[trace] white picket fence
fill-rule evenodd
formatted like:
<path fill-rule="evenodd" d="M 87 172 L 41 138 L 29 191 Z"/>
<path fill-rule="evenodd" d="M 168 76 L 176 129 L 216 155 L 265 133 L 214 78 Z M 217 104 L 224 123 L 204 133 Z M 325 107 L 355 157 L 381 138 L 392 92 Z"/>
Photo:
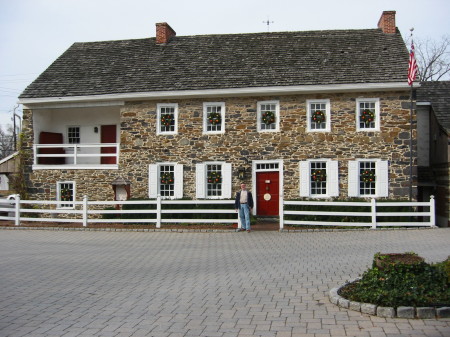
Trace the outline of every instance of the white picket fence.
<path fill-rule="evenodd" d="M 59 222 L 80 223 L 84 226 L 97 223 L 138 223 L 153 224 L 159 229 L 163 223 L 187 223 L 191 224 L 208 223 L 239 223 L 238 213 L 235 212 L 233 200 L 166 200 L 159 197 L 155 200 L 133 201 L 91 201 L 85 196 L 82 201 L 73 201 L 67 202 L 55 201 L 21 200 L 17 194 L 6 199 L 0 199 L 0 220 L 12 220 L 17 227 L 24 222 Z M 357 202 L 315 201 L 282 201 L 284 211 L 280 215 L 280 230 L 286 225 L 371 227 L 372 228 L 392 226 L 403 227 L 435 227 L 435 201 L 432 195 L 429 202 L 384 202 L 373 199 Z M 169 214 L 215 214 L 214 218 L 171 218 Z M 123 205 L 155 205 L 151 208 L 123 209 Z M 409 206 L 413 211 L 386 211 L 386 209 L 400 206 Z M 337 207 L 363 207 L 365 211 L 340 211 Z M 315 210 L 289 210 L 290 206 L 314 206 Z M 407 217 L 408 221 L 383 221 L 380 217 L 401 218 Z M 210 208 L 201 208 L 201 205 L 228 205 L 225 210 L 218 207 Z M 163 208 L 163 205 L 190 205 L 191 207 L 176 209 L 172 207 Z M 329 216 L 338 217 L 339 221 L 320 220 L 320 216 Z M 71 209 L 67 208 L 59 208 L 61 203 L 74 205 Z M 233 214 L 233 217 L 221 218 L 220 214 Z M 140 218 L 129 218 L 133 214 L 140 214 Z M 358 221 L 357 217 L 367 218 L 367 221 Z M 311 216 L 319 217 L 319 220 L 310 220 Z M 306 215 L 310 219 L 302 220 Z M 327 211 L 319 210 L 326 207 Z M 146 214 L 150 215 L 147 217 L 141 217 Z M 191 205 L 198 205 L 194 209 Z M 336 211 L 329 209 L 336 207 Z M 121 217 L 124 213 L 128 216 Z M 288 220 L 287 216 L 293 218 Z M 107 219 L 102 215 L 107 215 Z"/>
<path fill-rule="evenodd" d="M 17 227 L 23 222 L 59 222 L 80 223 L 86 228 L 88 224 L 101 223 L 143 223 L 147 224 L 152 223 L 156 225 L 156 228 L 160 228 L 162 223 L 187 223 L 191 224 L 202 223 L 238 223 L 238 214 L 234 208 L 234 200 L 165 200 L 159 197 L 155 200 L 131 201 L 91 201 L 85 196 L 82 201 L 55 201 L 21 200 L 17 194 L 7 199 L 0 199 L 0 220 L 6 220 L 13 221 Z M 164 209 L 163 205 L 169 204 L 186 205 L 230 205 L 225 209 L 214 208 L 212 209 L 193 208 L 181 209 Z M 187 218 L 183 219 L 176 218 L 164 217 L 165 214 L 215 214 L 214 218 L 196 219 Z M 123 205 L 154 205 L 153 209 L 144 208 L 140 209 L 123 209 Z M 149 216 L 145 218 L 120 218 L 124 213 L 128 216 L 135 214 L 143 215 L 148 214 Z M 232 214 L 232 217 L 220 218 L 220 214 Z M 74 205 L 71 209 L 66 207 L 62 208 L 57 208 L 62 205 Z M 103 219 L 102 215 L 113 215 Z M 118 207 L 120 209 L 110 209 Z M 1 213 L 6 213 L 6 215 L 1 215 Z"/>
<path fill-rule="evenodd" d="M 284 208 L 283 215 L 280 220 L 280 229 L 287 225 L 304 225 L 327 226 L 341 226 L 370 227 L 372 228 L 393 226 L 404 227 L 435 227 L 435 203 L 434 196 L 431 197 L 429 202 L 385 202 L 374 199 L 358 202 L 341 202 L 319 201 L 283 201 Z M 413 211 L 406 212 L 402 211 L 386 211 L 385 208 L 403 207 L 402 206 L 410 207 Z M 337 207 L 364 207 L 364 211 L 339 211 Z M 314 210 L 286 210 L 290 206 L 305 206 L 314 207 Z M 343 221 L 332 221 L 320 220 L 320 216 L 330 216 L 339 218 Z M 407 217 L 409 221 L 393 221 L 392 218 L 401 218 Z M 306 216 L 317 218 L 317 220 L 300 220 Z M 388 221 L 379 220 L 380 217 L 389 217 L 392 219 Z M 367 221 L 357 221 L 356 217 L 360 217 L 367 218 Z M 285 219 L 286 215 L 295 218 L 289 220 Z M 321 211 L 320 207 L 326 207 L 328 211 Z M 329 209 L 336 207 L 334 211 Z M 383 211 L 378 209 L 383 208 Z"/>

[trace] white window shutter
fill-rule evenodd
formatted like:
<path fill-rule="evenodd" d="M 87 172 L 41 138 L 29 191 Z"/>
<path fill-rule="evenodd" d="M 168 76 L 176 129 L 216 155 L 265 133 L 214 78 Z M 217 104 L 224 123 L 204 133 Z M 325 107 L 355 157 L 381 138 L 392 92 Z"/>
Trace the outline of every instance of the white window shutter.
<path fill-rule="evenodd" d="M 376 193 L 378 197 L 388 197 L 389 195 L 389 182 L 388 165 L 388 161 L 380 161 L 376 163 Z"/>
<path fill-rule="evenodd" d="M 154 164 L 150 164 L 152 165 L 149 165 L 149 198 L 156 198 L 158 193 L 158 165 Z"/>
<path fill-rule="evenodd" d="M 355 197 L 359 196 L 359 165 L 358 161 L 349 161 L 348 164 L 348 196 L 351 197 Z"/>
<path fill-rule="evenodd" d="M 198 199 L 205 198 L 206 191 L 205 190 L 205 179 L 206 181 L 205 174 L 205 165 L 203 164 L 196 164 L 196 198 Z"/>
<path fill-rule="evenodd" d="M 222 166 L 222 197 L 225 198 L 231 198 L 232 182 L 232 167 L 231 163 L 223 163 Z"/>
<path fill-rule="evenodd" d="M 184 184 L 183 179 L 183 165 L 181 164 L 176 164 L 174 167 L 174 178 L 175 182 L 174 191 L 174 198 L 179 199 L 183 198 L 183 188 Z"/>
<path fill-rule="evenodd" d="M 299 161 L 300 181 L 300 196 L 303 197 L 309 197 L 310 195 L 310 163 L 307 161 L 301 161 L 300 163 Z"/>
<path fill-rule="evenodd" d="M 327 164 L 327 192 L 328 196 L 333 197 L 338 197 L 339 195 L 339 176 L 338 165 L 338 161 L 328 161 Z"/>

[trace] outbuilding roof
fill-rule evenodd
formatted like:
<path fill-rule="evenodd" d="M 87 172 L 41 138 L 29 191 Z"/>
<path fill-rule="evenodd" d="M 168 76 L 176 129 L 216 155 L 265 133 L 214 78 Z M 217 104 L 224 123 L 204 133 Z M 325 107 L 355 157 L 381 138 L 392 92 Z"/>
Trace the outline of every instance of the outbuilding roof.
<path fill-rule="evenodd" d="M 75 43 L 25 89 L 20 98 L 64 97 L 166 91 L 313 85 L 407 82 L 408 53 L 400 33 L 390 34 L 383 33 L 381 29 L 365 29 L 361 30 L 338 30 L 215 35 L 175 36 L 167 44 L 157 44 L 154 38 L 82 43 Z"/>
<path fill-rule="evenodd" d="M 424 102 L 431 103 L 434 112 L 437 119 L 439 123 L 446 131 L 449 136 L 450 134 L 450 81 L 432 81 L 428 82 L 422 82 L 420 87 L 417 90 L 417 102 Z"/>

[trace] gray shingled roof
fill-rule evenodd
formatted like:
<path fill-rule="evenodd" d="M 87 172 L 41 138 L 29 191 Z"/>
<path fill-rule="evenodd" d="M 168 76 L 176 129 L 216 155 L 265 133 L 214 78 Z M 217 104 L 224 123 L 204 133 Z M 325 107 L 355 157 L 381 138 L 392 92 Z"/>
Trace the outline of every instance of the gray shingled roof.
<path fill-rule="evenodd" d="M 431 102 L 433 110 L 440 124 L 447 132 L 450 136 L 450 81 L 436 81 L 432 82 L 422 82 L 421 85 L 417 90 L 417 102 Z"/>
<path fill-rule="evenodd" d="M 19 98 L 59 97 L 178 90 L 187 90 L 282 86 L 369 83 L 406 82 L 408 53 L 400 34 L 385 34 L 379 29 L 343 30 L 218 35 L 176 36 L 167 45 L 156 45 L 154 38 L 83 43 L 75 43 L 32 83 L 25 89 Z"/>

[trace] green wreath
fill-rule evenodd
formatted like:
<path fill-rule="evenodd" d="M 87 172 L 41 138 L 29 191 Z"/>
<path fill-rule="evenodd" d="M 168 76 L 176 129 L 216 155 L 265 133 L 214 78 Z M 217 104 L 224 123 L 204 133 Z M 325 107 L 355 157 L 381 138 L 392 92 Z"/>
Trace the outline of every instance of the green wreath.
<path fill-rule="evenodd" d="M 267 112 L 262 113 L 262 121 L 267 125 L 271 125 L 269 124 L 275 123 L 275 116 L 274 112 L 270 111 L 265 111 Z"/>
<path fill-rule="evenodd" d="M 213 125 L 217 125 L 221 123 L 221 114 L 217 112 L 212 112 L 208 114 L 208 119 L 209 123 Z"/>
<path fill-rule="evenodd" d="M 168 127 L 172 125 L 174 121 L 173 115 L 169 114 L 164 114 L 163 116 L 162 114 L 160 121 L 161 121 L 161 125 Z"/>
<path fill-rule="evenodd" d="M 327 178 L 326 171 L 321 169 L 315 169 L 317 170 L 312 170 L 311 175 L 312 180 L 315 182 L 321 182 L 326 181 L 326 176 Z"/>
<path fill-rule="evenodd" d="M 71 189 L 62 189 L 60 193 L 61 202 L 62 201 L 72 201 L 73 197 L 73 194 Z"/>
<path fill-rule="evenodd" d="M 213 184 L 220 184 L 222 180 L 221 173 L 219 172 L 209 172 L 208 175 L 207 179 L 208 183 Z"/>
<path fill-rule="evenodd" d="M 375 121 L 375 114 L 373 111 L 366 109 L 361 112 L 360 117 L 361 122 L 364 122 L 366 126 L 372 122 Z"/>
<path fill-rule="evenodd" d="M 161 173 L 160 180 L 162 185 L 163 184 L 173 184 L 174 182 L 174 177 L 173 173 L 169 172 L 164 172 L 166 173 Z"/>
<path fill-rule="evenodd" d="M 326 116 L 325 117 L 325 112 L 321 110 L 317 110 L 313 112 L 311 118 L 312 122 L 319 124 L 325 122 Z"/>
<path fill-rule="evenodd" d="M 361 175 L 361 180 L 365 183 L 371 183 L 375 182 L 375 174 L 374 170 L 364 170 L 363 172 L 362 170 L 360 177 Z"/>

